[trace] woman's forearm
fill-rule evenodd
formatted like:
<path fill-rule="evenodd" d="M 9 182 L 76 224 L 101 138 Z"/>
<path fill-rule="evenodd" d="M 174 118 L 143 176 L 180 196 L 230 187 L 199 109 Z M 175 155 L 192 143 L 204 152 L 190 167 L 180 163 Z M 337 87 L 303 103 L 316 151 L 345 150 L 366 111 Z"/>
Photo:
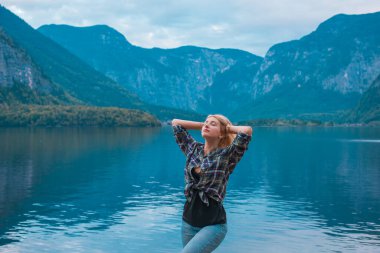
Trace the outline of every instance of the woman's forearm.
<path fill-rule="evenodd" d="M 228 131 L 228 132 L 237 134 L 238 132 L 242 132 L 248 135 L 252 135 L 253 129 L 252 131 L 252 127 L 248 126 L 240 126 L 230 125 L 227 127 Z"/>
<path fill-rule="evenodd" d="M 201 130 L 203 125 L 203 122 L 199 122 L 186 120 L 177 119 L 173 119 L 172 121 L 172 125 L 180 125 L 186 129 L 193 130 Z"/>
<path fill-rule="evenodd" d="M 203 122 L 192 121 L 186 120 L 177 119 L 173 119 L 172 121 L 172 125 L 180 125 L 185 128 L 191 130 L 201 130 L 203 125 Z M 242 132 L 248 135 L 252 135 L 253 130 L 252 129 L 250 126 L 241 126 L 233 125 L 229 125 L 227 126 L 229 134 L 230 133 L 234 133 L 237 134 L 238 132 Z"/>

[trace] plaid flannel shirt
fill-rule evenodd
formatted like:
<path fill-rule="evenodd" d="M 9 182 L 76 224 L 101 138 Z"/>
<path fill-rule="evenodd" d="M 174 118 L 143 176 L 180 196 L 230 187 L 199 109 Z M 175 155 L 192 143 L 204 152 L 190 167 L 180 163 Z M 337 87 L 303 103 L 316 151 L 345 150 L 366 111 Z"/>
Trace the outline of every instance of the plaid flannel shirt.
<path fill-rule="evenodd" d="M 190 201 L 195 190 L 197 190 L 202 201 L 208 205 L 209 203 L 208 199 L 209 197 L 219 202 L 222 202 L 226 193 L 226 188 L 229 177 L 247 149 L 251 136 L 241 132 L 237 134 L 231 145 L 224 148 L 218 148 L 206 155 L 204 155 L 204 144 L 196 141 L 187 131 L 185 128 L 180 125 L 175 125 L 173 128 L 175 139 L 180 148 L 186 157 L 185 176 L 185 183 L 186 183 L 184 192 L 188 201 Z M 201 169 L 199 181 L 194 178 L 191 172 L 194 167 L 198 167 Z"/>

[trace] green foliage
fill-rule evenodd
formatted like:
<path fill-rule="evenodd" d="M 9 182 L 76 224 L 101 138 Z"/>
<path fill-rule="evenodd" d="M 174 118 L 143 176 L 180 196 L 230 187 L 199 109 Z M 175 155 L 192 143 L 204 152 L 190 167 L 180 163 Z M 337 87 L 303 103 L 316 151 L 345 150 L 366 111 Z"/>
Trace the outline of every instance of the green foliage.
<path fill-rule="evenodd" d="M 349 122 L 355 122 L 364 123 L 372 125 L 379 125 L 380 119 L 380 74 L 376 80 L 372 83 L 370 87 L 362 96 L 356 107 L 347 114 L 346 119 Z"/>
<path fill-rule="evenodd" d="M 58 95 L 50 93 L 38 91 L 18 82 L 14 81 L 12 87 L 0 87 L 0 103 L 11 105 L 10 104 L 56 104 L 62 103 L 62 101 L 69 100 L 63 95 L 64 92 Z"/>
<path fill-rule="evenodd" d="M 255 120 L 243 121 L 238 123 L 239 125 L 260 126 L 264 126 L 268 127 L 273 126 L 332 126 L 336 124 L 332 122 L 322 122 L 318 120 L 311 120 L 291 119 L 253 119 Z"/>
<path fill-rule="evenodd" d="M 132 127 L 139 126 L 143 127 L 156 126 L 160 126 L 160 122 L 152 115 L 138 110 L 133 110 L 110 107 L 92 107 L 82 106 L 32 105 L 24 105 L 12 106 L 2 105 L 0 108 L 0 126 L 7 127 L 12 126 L 37 126 L 52 127 L 75 126 L 100 126 L 104 127 L 125 126 Z"/>

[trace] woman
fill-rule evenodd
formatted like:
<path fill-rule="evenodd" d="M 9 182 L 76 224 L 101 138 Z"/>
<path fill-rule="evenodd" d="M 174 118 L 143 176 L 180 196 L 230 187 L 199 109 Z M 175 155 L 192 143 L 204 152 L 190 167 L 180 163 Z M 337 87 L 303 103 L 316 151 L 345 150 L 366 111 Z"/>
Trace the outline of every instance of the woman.
<path fill-rule="evenodd" d="M 226 192 L 226 188 L 229 177 L 247 149 L 252 133 L 252 128 L 248 126 L 234 126 L 224 115 L 209 115 L 206 119 L 204 123 L 177 119 L 172 120 L 172 124 L 175 138 L 178 145 L 186 157 L 185 176 L 185 195 L 187 200 L 184 206 L 182 224 L 182 234 L 183 252 L 213 252 L 223 240 L 227 232 L 226 213 L 223 206 L 223 202 Z M 201 130 L 201 134 L 205 141 L 204 144 L 194 140 L 187 130 Z"/>

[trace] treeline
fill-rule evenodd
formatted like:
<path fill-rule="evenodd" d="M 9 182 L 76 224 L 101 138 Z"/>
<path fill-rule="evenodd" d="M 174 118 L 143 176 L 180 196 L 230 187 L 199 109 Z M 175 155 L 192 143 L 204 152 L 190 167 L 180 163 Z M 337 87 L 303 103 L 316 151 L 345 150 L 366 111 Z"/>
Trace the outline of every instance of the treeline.
<path fill-rule="evenodd" d="M 122 126 L 135 127 L 140 126 L 144 127 L 151 126 L 161 126 L 160 121 L 152 115 L 138 110 L 134 110 L 111 107 L 68 106 L 56 105 L 22 105 L 14 106 L 0 105 L 0 126 L 4 127 L 25 126 L 61 127 L 66 126 L 98 126 L 107 127 Z"/>
<path fill-rule="evenodd" d="M 242 125 L 259 126 L 332 126 L 337 125 L 336 123 L 332 122 L 333 121 L 324 122 L 317 120 L 312 120 L 292 119 L 253 119 L 255 120 L 243 121 L 238 123 Z"/>
<path fill-rule="evenodd" d="M 265 127 L 273 127 L 290 126 L 288 127 L 295 126 L 322 126 L 327 127 L 334 126 L 338 127 L 353 126 L 371 126 L 375 127 L 380 126 L 380 121 L 363 122 L 351 121 L 344 121 L 340 119 L 337 121 L 326 121 L 314 120 L 292 119 L 256 119 L 252 120 L 238 122 L 239 125 L 260 126 Z"/>

